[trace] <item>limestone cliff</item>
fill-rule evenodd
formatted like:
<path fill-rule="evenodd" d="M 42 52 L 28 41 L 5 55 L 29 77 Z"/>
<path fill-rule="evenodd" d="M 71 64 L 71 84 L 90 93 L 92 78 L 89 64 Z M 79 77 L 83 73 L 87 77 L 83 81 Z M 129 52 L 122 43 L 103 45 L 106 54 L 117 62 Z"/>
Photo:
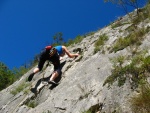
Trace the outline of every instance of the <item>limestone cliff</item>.
<path fill-rule="evenodd" d="M 32 69 L 27 73 L 21 77 L 21 79 L 17 81 L 13 84 L 0 92 L 0 113 L 82 113 L 90 109 L 92 111 L 102 113 L 100 112 L 110 113 L 114 112 L 121 113 L 129 113 L 131 112 L 129 100 L 130 96 L 133 95 L 134 90 L 133 90 L 129 80 L 127 79 L 124 85 L 118 87 L 117 81 L 113 83 L 109 88 L 108 85 L 109 84 L 103 85 L 108 76 L 112 74 L 113 65 L 110 59 L 115 58 L 119 56 L 132 56 L 131 48 L 127 47 L 123 49 L 116 52 L 110 51 L 112 47 L 118 38 L 124 37 L 128 34 L 125 30 L 131 26 L 129 22 L 118 27 L 114 28 L 110 25 L 106 27 L 99 30 L 93 34 L 85 37 L 81 42 L 75 45 L 68 47 L 70 52 L 79 52 L 80 56 L 76 59 L 72 59 L 65 56 L 61 62 L 62 67 L 62 71 L 61 78 L 58 79 L 59 85 L 54 87 L 46 84 L 46 82 L 51 74 L 53 70 L 53 66 L 49 64 L 48 66 L 44 68 L 42 72 L 36 74 L 33 79 L 31 83 L 27 82 L 26 79 L 33 70 Z M 95 55 L 94 52 L 94 44 L 99 38 L 99 37 L 104 34 L 108 35 L 108 39 L 101 48 Z M 149 43 L 150 37 L 150 32 L 146 33 L 143 38 L 142 43 L 138 48 L 138 50 L 141 51 L 145 49 L 149 50 L 147 54 L 149 55 L 150 41 Z M 150 25 L 150 21 L 149 19 L 142 22 L 137 25 L 139 28 L 144 26 L 144 28 Z M 118 22 L 124 23 L 129 21 L 128 16 L 124 16 L 121 20 L 116 21 L 114 24 Z M 25 86 L 23 90 L 19 92 L 14 94 L 14 89 L 22 86 L 20 85 Z M 40 89 L 38 94 L 35 94 L 35 91 L 41 83 L 45 85 Z"/>

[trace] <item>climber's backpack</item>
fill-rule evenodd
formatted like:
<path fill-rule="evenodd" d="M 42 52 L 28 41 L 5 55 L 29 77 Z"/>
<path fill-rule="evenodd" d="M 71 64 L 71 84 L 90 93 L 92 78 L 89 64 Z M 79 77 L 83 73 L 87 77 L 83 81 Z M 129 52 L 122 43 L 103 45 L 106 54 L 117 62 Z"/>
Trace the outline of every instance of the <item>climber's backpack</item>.
<path fill-rule="evenodd" d="M 52 46 L 46 46 L 45 48 L 47 52 L 48 50 L 48 52 L 51 58 L 57 51 L 56 48 L 55 48 Z"/>

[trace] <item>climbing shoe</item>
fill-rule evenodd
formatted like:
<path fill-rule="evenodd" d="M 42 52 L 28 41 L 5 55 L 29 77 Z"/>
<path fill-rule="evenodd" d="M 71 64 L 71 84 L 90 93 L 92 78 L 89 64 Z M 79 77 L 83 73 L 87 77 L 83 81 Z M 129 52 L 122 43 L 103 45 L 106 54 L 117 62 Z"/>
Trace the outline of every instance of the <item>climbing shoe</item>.
<path fill-rule="evenodd" d="M 50 81 L 48 83 L 50 84 L 57 85 L 59 84 L 54 81 Z"/>
<path fill-rule="evenodd" d="M 28 78 L 29 83 L 32 79 L 34 75 L 34 73 L 31 73 Z"/>

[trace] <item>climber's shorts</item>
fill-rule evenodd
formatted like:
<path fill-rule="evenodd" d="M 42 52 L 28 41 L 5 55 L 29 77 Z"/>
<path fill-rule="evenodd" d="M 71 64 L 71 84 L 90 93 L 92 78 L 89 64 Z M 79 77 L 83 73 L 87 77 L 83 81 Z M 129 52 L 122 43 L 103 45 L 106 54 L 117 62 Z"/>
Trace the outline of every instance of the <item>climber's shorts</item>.
<path fill-rule="evenodd" d="M 56 68 L 58 69 L 54 69 L 54 72 L 57 72 L 59 76 L 61 73 L 61 68 Z"/>
<path fill-rule="evenodd" d="M 58 57 L 57 52 L 54 56 L 50 57 L 51 56 L 47 53 L 45 52 L 47 51 L 43 51 L 40 55 L 38 66 L 39 70 L 41 71 L 46 60 L 49 60 L 54 66 L 54 71 L 57 71 L 60 75 L 61 70 L 60 65 L 59 55 Z"/>

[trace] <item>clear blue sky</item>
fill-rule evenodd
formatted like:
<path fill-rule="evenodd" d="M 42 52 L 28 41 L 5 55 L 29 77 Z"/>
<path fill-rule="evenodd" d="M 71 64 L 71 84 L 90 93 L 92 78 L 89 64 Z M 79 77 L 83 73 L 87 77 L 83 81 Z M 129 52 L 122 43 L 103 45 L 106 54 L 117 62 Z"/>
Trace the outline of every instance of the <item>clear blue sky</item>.
<path fill-rule="evenodd" d="M 0 0 L 0 62 L 2 62 L 6 65 L 11 69 L 14 67 L 18 67 L 28 62 L 33 59 L 36 54 L 40 53 L 41 49 L 45 47 L 48 44 L 52 42 L 52 37 L 58 32 L 62 32 L 65 40 L 74 38 L 78 35 L 82 35 L 89 32 L 96 31 L 101 28 L 109 24 L 115 20 L 120 16 L 125 15 L 124 10 L 119 7 L 115 5 L 110 3 L 106 3 L 102 0 Z"/>

